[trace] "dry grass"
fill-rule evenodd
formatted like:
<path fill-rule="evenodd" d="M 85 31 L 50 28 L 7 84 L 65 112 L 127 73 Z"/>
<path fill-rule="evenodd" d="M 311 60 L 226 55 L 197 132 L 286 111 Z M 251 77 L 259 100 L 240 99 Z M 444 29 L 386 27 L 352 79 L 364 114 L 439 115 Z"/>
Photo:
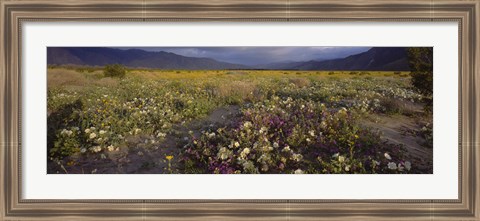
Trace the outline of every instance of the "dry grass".
<path fill-rule="evenodd" d="M 102 77 L 103 75 L 101 71 L 96 71 L 92 73 L 81 73 L 74 70 L 60 69 L 47 69 L 47 87 L 64 87 L 68 89 L 76 90 L 80 90 L 89 86 L 89 85 L 104 86 L 109 87 L 118 85 L 119 81 L 118 80 L 110 77 Z"/>
<path fill-rule="evenodd" d="M 289 82 L 294 84 L 296 86 L 300 88 L 306 87 L 310 85 L 310 83 L 311 83 L 309 79 L 305 78 L 293 78 L 289 79 Z"/>
<path fill-rule="evenodd" d="M 77 72 L 73 70 L 59 69 L 48 69 L 47 74 L 47 83 L 48 87 L 71 86 L 86 86 L 89 82 L 87 78 L 86 78 L 84 74 Z"/>
<path fill-rule="evenodd" d="M 255 83 L 242 81 L 232 81 L 231 83 L 223 84 L 219 84 L 215 90 L 216 95 L 223 98 L 234 99 L 234 103 L 236 101 L 252 101 L 257 99 L 259 99 L 255 97 L 255 90 L 257 89 L 257 85 Z"/>
<path fill-rule="evenodd" d="M 100 86 L 110 87 L 117 86 L 119 83 L 118 79 L 117 79 L 110 77 L 105 77 L 98 80 L 94 81 L 94 84 Z"/>

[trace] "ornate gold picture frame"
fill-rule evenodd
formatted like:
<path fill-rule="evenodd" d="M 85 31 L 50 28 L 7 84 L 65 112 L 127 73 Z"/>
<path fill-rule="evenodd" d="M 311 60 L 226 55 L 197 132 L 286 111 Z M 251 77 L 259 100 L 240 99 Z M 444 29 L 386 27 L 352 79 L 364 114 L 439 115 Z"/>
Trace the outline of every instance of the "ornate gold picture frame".
<path fill-rule="evenodd" d="M 72 1 L 30 0 L 0 0 L 0 105 L 0 219 L 5 220 L 211 220 L 355 220 L 361 219 L 374 220 L 395 220 L 404 219 L 427 220 L 480 220 L 479 155 L 479 125 L 479 75 L 480 33 L 479 28 L 480 0 L 405 0 L 380 1 L 374 0 L 356 1 L 352 0 L 338 1 L 276 1 L 272 0 L 252 1 L 227 0 L 217 1 L 177 1 L 145 0 L 141 1 L 105 0 L 101 1 L 85 0 Z M 456 22 L 459 28 L 459 126 L 459 179 L 458 199 L 404 200 L 296 200 L 292 199 L 278 200 L 131 200 L 40 200 L 22 199 L 22 185 L 21 98 L 22 26 L 26 22 L 47 22 L 51 21 L 114 22 L 211 22 L 215 21 L 242 22 L 354 22 L 362 21 L 375 22 Z"/>

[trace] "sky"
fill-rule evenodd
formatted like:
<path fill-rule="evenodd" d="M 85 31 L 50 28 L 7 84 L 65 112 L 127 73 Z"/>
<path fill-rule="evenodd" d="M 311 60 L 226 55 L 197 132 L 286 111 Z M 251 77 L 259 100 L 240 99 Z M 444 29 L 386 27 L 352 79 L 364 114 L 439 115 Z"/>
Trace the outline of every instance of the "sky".
<path fill-rule="evenodd" d="M 368 50 L 371 47 L 305 47 L 290 46 L 286 47 L 121 47 L 118 49 L 140 49 L 148 51 L 160 51 L 171 52 L 180 55 L 191 57 L 206 57 L 225 62 L 248 65 L 267 64 L 271 63 L 300 61 L 323 60 L 347 57 L 347 56 L 360 53 Z"/>

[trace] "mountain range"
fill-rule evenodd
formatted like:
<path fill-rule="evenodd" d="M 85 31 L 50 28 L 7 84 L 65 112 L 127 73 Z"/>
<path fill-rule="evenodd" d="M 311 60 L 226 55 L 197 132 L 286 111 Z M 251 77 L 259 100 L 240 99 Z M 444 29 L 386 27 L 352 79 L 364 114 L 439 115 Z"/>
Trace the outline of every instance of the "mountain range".
<path fill-rule="evenodd" d="M 172 69 L 201 70 L 230 69 L 264 69 L 287 70 L 347 70 L 370 71 L 409 71 L 408 59 L 405 47 L 374 47 L 365 52 L 341 58 L 328 60 L 316 60 L 292 62 L 284 62 L 258 65 L 250 66 L 219 61 L 211 58 L 189 57 L 162 51 L 154 52 L 137 49 L 130 49 L 126 50 L 101 47 L 47 47 L 47 63 L 50 65 L 72 65 L 103 66 L 109 64 L 121 64 L 133 68 Z"/>

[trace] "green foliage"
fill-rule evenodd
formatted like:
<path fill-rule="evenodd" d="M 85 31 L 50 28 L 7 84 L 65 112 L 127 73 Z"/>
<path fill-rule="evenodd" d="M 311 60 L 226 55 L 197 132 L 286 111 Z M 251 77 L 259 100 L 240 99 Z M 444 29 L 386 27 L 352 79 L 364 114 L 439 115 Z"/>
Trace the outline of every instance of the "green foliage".
<path fill-rule="evenodd" d="M 107 77 L 116 77 L 123 78 L 126 74 L 127 70 L 125 66 L 118 64 L 114 64 L 112 65 L 106 65 L 104 68 L 104 76 Z"/>
<path fill-rule="evenodd" d="M 411 77 L 412 85 L 417 89 L 423 94 L 427 96 L 433 96 L 433 47 L 415 47 L 413 48 L 408 48 L 407 52 L 408 52 L 409 61 L 411 72 Z"/>
<path fill-rule="evenodd" d="M 57 139 L 54 143 L 54 147 L 50 149 L 50 154 L 52 157 L 63 156 L 69 156 L 75 153 L 80 151 L 80 145 L 79 136 L 78 136 L 80 132 L 78 127 L 73 127 L 69 129 L 64 129 L 60 131 L 57 135 Z"/>

